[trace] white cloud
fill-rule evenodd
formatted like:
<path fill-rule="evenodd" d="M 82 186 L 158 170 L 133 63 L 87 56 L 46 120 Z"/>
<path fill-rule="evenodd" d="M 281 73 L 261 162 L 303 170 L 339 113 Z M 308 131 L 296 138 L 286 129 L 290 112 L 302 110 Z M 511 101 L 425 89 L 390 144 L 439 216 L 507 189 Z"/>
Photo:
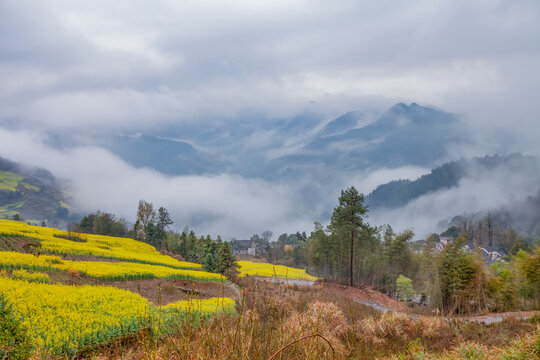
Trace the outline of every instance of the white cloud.
<path fill-rule="evenodd" d="M 379 209 L 371 214 L 370 218 L 377 224 L 390 223 L 398 232 L 410 227 L 415 232 L 416 238 L 421 239 L 430 233 L 444 231 L 436 225 L 442 220 L 446 220 L 457 215 L 481 213 L 496 209 L 522 200 L 539 190 L 540 174 L 536 172 L 538 168 L 517 168 L 500 166 L 491 171 L 484 168 L 473 167 L 468 170 L 466 176 L 460 180 L 458 186 L 450 189 L 443 189 L 420 197 L 406 204 L 405 206 L 393 209 Z"/>
<path fill-rule="evenodd" d="M 369 170 L 359 174 L 352 174 L 345 178 L 350 179 L 350 183 L 355 186 L 358 191 L 366 195 L 370 193 L 379 185 L 384 184 L 393 180 L 406 179 L 411 180 L 415 180 L 419 177 L 429 172 L 431 170 L 425 168 L 413 166 L 404 166 L 397 168 L 384 168 Z"/>
<path fill-rule="evenodd" d="M 154 124 L 175 123 L 209 115 L 232 116 L 247 108 L 256 109 L 277 117 L 293 115 L 314 100 L 335 111 L 337 104 L 344 113 L 367 98 L 381 97 L 397 101 L 430 103 L 450 111 L 470 114 L 469 122 L 488 127 L 482 113 L 493 114 L 491 122 L 519 136 L 523 132 L 508 124 L 508 115 L 517 112 L 522 127 L 534 127 L 535 109 L 530 94 L 538 94 L 540 26 L 538 4 L 533 2 L 506 3 L 457 1 L 446 3 L 427 1 L 378 3 L 374 2 L 238 1 L 194 1 L 180 2 L 163 0 L 150 3 L 145 1 L 85 1 L 5 2 L 1 3 L 0 69 L 4 69 L 0 89 L 4 99 L 0 119 L 15 119 L 21 123 L 38 123 L 45 127 L 124 127 L 132 113 L 126 107 L 142 113 L 143 120 L 128 124 L 142 127 Z"/>
<path fill-rule="evenodd" d="M 313 194 L 298 194 L 299 184 L 276 184 L 229 175 L 206 177 L 165 177 L 149 170 L 135 169 L 104 150 L 81 145 L 96 143 L 95 138 L 114 132 L 134 133 L 172 128 L 181 124 L 232 118 L 248 108 L 264 114 L 261 118 L 287 118 L 309 108 L 330 118 L 348 111 L 374 108 L 380 112 L 397 101 L 431 104 L 464 116 L 477 143 L 454 149 L 451 156 L 482 155 L 488 152 L 523 151 L 540 154 L 538 115 L 540 111 L 540 4 L 536 2 L 463 1 L 441 2 L 422 0 L 412 2 L 340 1 L 154 1 L 0 1 L 0 126 L 7 126 L 20 132 L 1 130 L 0 155 L 13 159 L 50 168 L 56 175 L 72 180 L 76 195 L 88 206 L 110 210 L 128 218 L 140 196 L 172 208 L 182 222 L 203 212 L 214 216 L 204 229 L 234 234 L 264 230 L 258 227 L 296 231 L 295 226 L 332 209 L 339 189 L 354 184 L 366 194 L 378 184 L 399 177 L 416 177 L 425 169 L 414 168 L 382 169 L 371 174 L 336 174 L 332 183 L 310 185 L 318 171 L 307 173 L 300 192 L 311 186 L 322 195 L 319 202 L 306 212 L 297 207 Z M 62 152 L 44 146 L 50 133 L 60 133 L 73 139 L 73 149 Z M 255 132 L 245 146 L 253 148 L 265 147 L 272 130 Z M 291 148 L 273 149 L 268 158 L 297 150 L 296 143 L 287 143 Z"/>
<path fill-rule="evenodd" d="M 134 221 L 137 203 L 141 198 L 154 203 L 157 206 L 164 206 L 169 210 L 179 229 L 187 224 L 201 233 L 240 238 L 269 229 L 279 232 L 294 232 L 300 228 L 311 229 L 311 220 L 302 214 L 296 194 L 296 190 L 293 186 L 272 184 L 261 180 L 248 180 L 234 175 L 202 176 L 185 176 L 169 177 L 148 169 L 136 169 L 112 154 L 100 148 L 82 147 L 63 152 L 52 149 L 43 144 L 39 136 L 34 136 L 24 132 L 16 132 L 0 129 L 0 152 L 3 156 L 26 165 L 46 168 L 61 180 L 67 181 L 69 193 L 73 195 L 75 204 L 83 211 L 89 212 L 99 210 L 111 212 L 130 221 Z"/>

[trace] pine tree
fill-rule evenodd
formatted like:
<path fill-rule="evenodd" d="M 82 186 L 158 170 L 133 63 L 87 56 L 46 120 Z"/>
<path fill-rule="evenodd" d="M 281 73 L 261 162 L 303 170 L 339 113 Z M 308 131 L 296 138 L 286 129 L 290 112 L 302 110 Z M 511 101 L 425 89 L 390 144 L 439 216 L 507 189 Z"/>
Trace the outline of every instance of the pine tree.
<path fill-rule="evenodd" d="M 364 195 L 359 193 L 353 186 L 346 190 L 342 190 L 339 199 L 339 205 L 334 210 L 331 219 L 331 227 L 334 229 L 342 229 L 350 235 L 349 258 L 349 285 L 353 287 L 353 269 L 355 237 L 360 230 L 368 227 L 362 222 L 369 209 L 364 204 Z"/>
<path fill-rule="evenodd" d="M 229 243 L 225 242 L 220 242 L 218 246 L 216 257 L 216 272 L 223 274 L 228 277 L 233 277 L 237 275 L 237 267 L 236 260 L 230 248 Z"/>

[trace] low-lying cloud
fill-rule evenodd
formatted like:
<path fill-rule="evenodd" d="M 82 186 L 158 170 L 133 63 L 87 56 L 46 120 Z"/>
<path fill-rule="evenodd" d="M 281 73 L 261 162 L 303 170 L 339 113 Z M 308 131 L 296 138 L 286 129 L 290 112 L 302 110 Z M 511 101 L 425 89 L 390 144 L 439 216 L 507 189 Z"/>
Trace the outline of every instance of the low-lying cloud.
<path fill-rule="evenodd" d="M 456 215 L 473 215 L 479 213 L 485 213 L 523 201 L 526 197 L 536 194 L 540 189 L 540 177 L 539 166 L 530 167 L 526 166 L 514 167 L 500 166 L 492 170 L 488 170 L 477 166 L 468 168 L 466 176 L 461 179 L 456 187 L 442 190 L 427 194 L 411 201 L 402 207 L 393 209 L 379 209 L 371 214 L 370 218 L 376 224 L 389 223 L 397 230 L 400 231 L 408 228 L 414 231 L 418 239 L 425 238 L 428 234 L 445 230 L 437 225 L 442 221 L 449 220 Z"/>
<path fill-rule="evenodd" d="M 179 230 L 187 225 L 203 233 L 241 238 L 270 229 L 276 231 L 291 232 L 297 229 L 310 229 L 313 220 L 302 212 L 297 190 L 294 186 L 274 184 L 255 179 L 245 179 L 239 176 L 226 174 L 211 176 L 182 176 L 170 177 L 149 169 L 135 168 L 104 149 L 93 147 L 82 147 L 60 152 L 47 146 L 38 138 L 26 133 L 0 130 L 0 151 L 5 157 L 29 166 L 36 166 L 48 169 L 59 179 L 65 181 L 68 194 L 72 195 L 74 203 L 82 213 L 99 210 L 110 212 L 131 222 L 135 220 L 136 209 L 139 199 L 144 199 L 153 203 L 157 206 L 164 206 L 169 210 Z"/>

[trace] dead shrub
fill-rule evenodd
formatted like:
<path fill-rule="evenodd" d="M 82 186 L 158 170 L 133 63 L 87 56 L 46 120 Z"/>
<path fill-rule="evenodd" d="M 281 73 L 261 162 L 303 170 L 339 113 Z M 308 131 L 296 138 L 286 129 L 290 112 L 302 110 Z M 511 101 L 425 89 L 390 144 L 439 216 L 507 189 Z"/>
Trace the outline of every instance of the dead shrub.
<path fill-rule="evenodd" d="M 80 272 L 77 270 L 73 269 L 69 269 L 68 271 L 68 275 L 71 277 L 75 278 L 79 278 L 80 276 Z"/>

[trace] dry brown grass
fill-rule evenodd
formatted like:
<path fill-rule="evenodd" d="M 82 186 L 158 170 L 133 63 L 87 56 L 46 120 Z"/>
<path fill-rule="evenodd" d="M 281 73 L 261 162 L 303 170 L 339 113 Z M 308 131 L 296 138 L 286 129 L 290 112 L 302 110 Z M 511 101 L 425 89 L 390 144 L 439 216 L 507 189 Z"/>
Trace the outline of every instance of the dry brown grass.
<path fill-rule="evenodd" d="M 439 317 L 422 317 L 414 320 L 404 314 L 375 314 L 371 309 L 348 300 L 338 293 L 326 292 L 320 288 L 308 288 L 256 281 L 248 279 L 241 282 L 243 289 L 243 303 L 237 308 L 238 315 L 221 315 L 195 326 L 189 321 L 178 324 L 178 331 L 174 334 L 157 340 L 145 331 L 130 338 L 122 339 L 87 356 L 97 359 L 176 359 L 203 360 L 268 359 L 281 350 L 273 359 L 372 359 L 402 354 L 402 359 L 425 359 L 456 354 L 460 351 L 493 351 L 493 341 L 497 341 L 499 346 L 509 342 L 518 333 L 529 333 L 536 327 L 531 323 L 506 321 L 488 326 L 479 324 L 449 323 Z M 433 357 L 419 357 L 423 353 Z"/>

